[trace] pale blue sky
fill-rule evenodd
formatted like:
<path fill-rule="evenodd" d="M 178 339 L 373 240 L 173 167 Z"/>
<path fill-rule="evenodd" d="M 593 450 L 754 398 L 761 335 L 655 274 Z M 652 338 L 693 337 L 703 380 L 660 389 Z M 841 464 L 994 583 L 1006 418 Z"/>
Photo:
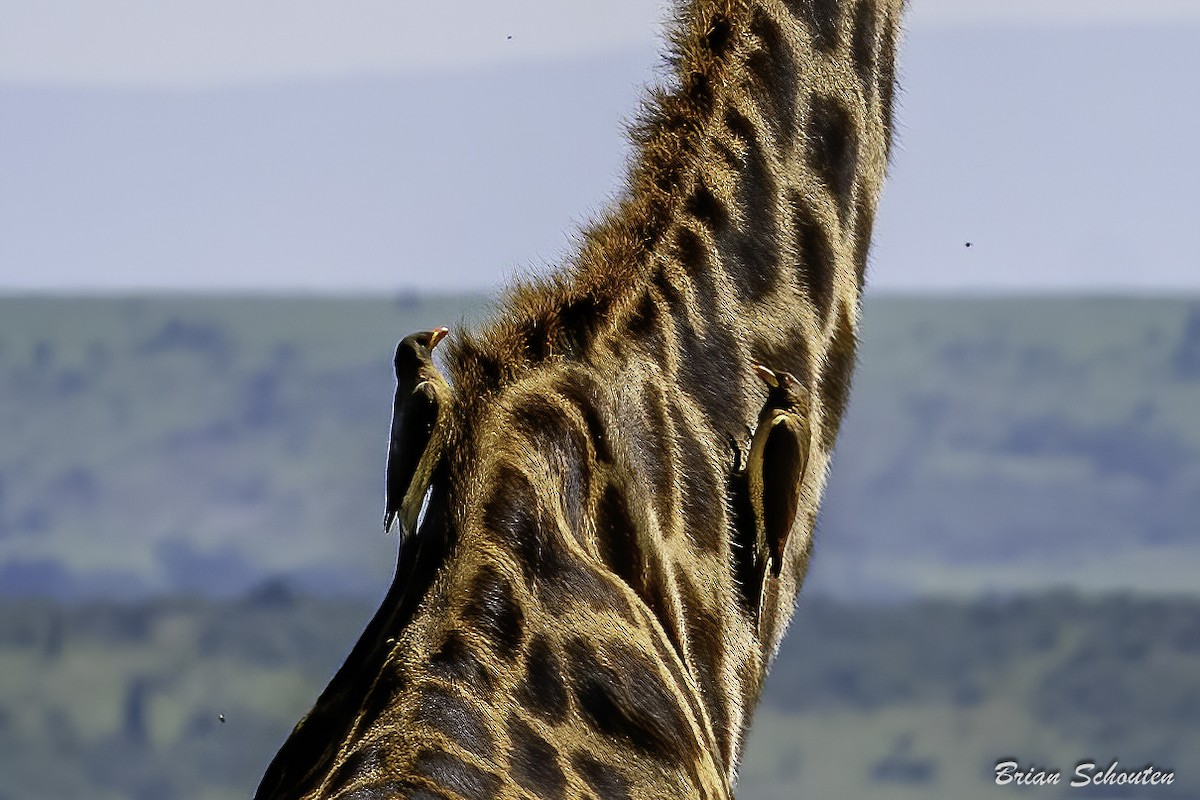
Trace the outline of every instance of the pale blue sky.
<path fill-rule="evenodd" d="M 640 87 L 653 79 L 664 4 L 629 0 L 585 5 L 551 0 L 425 4 L 379 0 L 174 0 L 6 0 L 0 6 L 0 290 L 125 290 L 147 288 L 390 291 L 402 288 L 496 288 L 515 272 L 555 263 L 569 249 L 571 233 L 618 190 L 626 153 L 621 125 L 634 114 Z M 1194 0 L 913 0 L 903 55 L 899 145 L 881 212 L 871 277 L 872 287 L 897 290 L 1200 290 L 1200 257 L 1193 245 L 1200 167 L 1192 141 L 1200 123 L 1200 4 Z"/>
<path fill-rule="evenodd" d="M 607 0 L 600 2 L 549 0 L 476 0 L 421 3 L 408 0 L 142 0 L 6 0 L 0 7 L 0 81 L 130 86 L 210 86 L 433 68 L 463 68 L 523 59 L 556 59 L 651 45 L 671 5 L 661 0 Z M 909 29 L 1007 24 L 1046 26 L 1200 23 L 1200 3 L 1189 0 L 910 0 Z"/>

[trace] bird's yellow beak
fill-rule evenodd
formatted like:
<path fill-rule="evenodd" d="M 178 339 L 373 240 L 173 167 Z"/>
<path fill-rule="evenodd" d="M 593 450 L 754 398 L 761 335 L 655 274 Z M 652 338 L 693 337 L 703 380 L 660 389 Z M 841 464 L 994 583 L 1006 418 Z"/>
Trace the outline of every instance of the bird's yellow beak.
<path fill-rule="evenodd" d="M 768 386 L 772 388 L 776 388 L 780 385 L 775 372 L 764 366 L 759 364 L 754 364 L 752 367 L 756 375 Z"/>
<path fill-rule="evenodd" d="M 449 334 L 449 328 L 445 327 L 439 327 L 430 332 L 430 339 L 428 347 L 431 350 L 444 338 Z"/>

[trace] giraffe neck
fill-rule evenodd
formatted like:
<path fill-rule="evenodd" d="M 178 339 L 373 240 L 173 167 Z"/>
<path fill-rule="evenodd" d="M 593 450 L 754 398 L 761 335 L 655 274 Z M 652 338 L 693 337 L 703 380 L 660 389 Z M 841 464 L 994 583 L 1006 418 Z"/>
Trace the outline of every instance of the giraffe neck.
<path fill-rule="evenodd" d="M 608 432 L 623 446 L 625 486 L 612 488 L 630 517 L 627 534 L 598 533 L 601 555 L 650 607 L 707 701 L 708 722 L 721 742 L 722 762 L 732 775 L 745 726 L 803 580 L 825 472 L 847 401 L 855 354 L 858 314 L 872 226 L 891 141 L 894 64 L 901 0 L 746 2 L 699 1 L 687 8 L 674 39 L 675 85 L 655 94 L 653 107 L 634 135 L 641 149 L 629 176 L 630 191 L 615 211 L 585 233 L 582 249 L 566 275 L 515 288 L 500 318 L 479 335 L 459 340 L 451 369 L 461 396 L 477 400 L 463 415 L 473 418 L 507 386 L 526 378 L 554 393 L 587 374 L 603 403 Z M 730 441 L 743 445 L 765 395 L 750 369 L 755 362 L 796 375 L 811 391 L 816 450 L 802 502 L 800 533 L 760 626 L 737 611 L 739 592 L 728 533 L 732 523 L 724 489 L 735 456 Z"/>
<path fill-rule="evenodd" d="M 804 576 L 824 476 L 848 395 L 861 290 L 872 221 L 889 148 L 894 54 L 901 0 L 694 0 L 684 9 L 674 37 L 675 84 L 657 92 L 635 138 L 639 148 L 625 199 L 585 235 L 579 254 L 564 274 L 514 288 L 497 318 L 480 333 L 453 340 L 449 363 L 454 392 L 426 519 L 401 553 L 393 590 L 338 675 L 277 756 L 260 787 L 259 798 L 350 796 L 583 797 L 729 797 L 748 721 Z M 808 391 L 812 442 L 795 524 L 778 579 L 772 579 L 760 610 L 748 602 L 730 486 L 767 393 L 751 371 L 754 363 L 792 374 Z"/>

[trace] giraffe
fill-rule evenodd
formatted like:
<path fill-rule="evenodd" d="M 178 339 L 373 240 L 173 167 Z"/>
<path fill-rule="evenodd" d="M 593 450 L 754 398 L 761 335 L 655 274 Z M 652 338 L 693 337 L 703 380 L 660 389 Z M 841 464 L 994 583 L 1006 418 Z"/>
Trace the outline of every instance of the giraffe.
<path fill-rule="evenodd" d="M 389 523 L 402 496 L 406 510 L 394 579 L 385 598 L 338 673 L 279 751 L 259 785 L 258 800 L 306 798 L 728 798 L 762 682 L 791 615 L 808 563 L 816 514 L 855 364 L 856 331 L 873 219 L 891 145 L 895 53 L 903 0 L 690 0 L 677 11 L 672 37 L 673 81 L 652 92 L 638 127 L 626 192 L 609 213 L 584 232 L 578 252 L 560 273 L 517 284 L 481 331 L 452 332 L 442 350 L 449 378 L 443 380 L 430 351 L 445 331 L 420 334 L 419 376 L 396 362 L 399 387 L 435 386 L 421 403 L 421 428 L 406 432 L 398 394 L 392 440 L 416 443 L 397 487 L 389 474 Z"/>

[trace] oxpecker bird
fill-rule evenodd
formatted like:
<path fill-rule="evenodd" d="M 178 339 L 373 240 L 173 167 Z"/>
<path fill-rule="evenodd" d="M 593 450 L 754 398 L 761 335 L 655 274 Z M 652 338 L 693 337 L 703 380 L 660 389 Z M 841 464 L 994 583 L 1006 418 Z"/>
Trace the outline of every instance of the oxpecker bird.
<path fill-rule="evenodd" d="M 401 539 L 414 532 L 428 485 L 440 454 L 440 446 L 431 446 L 441 413 L 447 405 L 450 390 L 448 384 L 433 362 L 432 351 L 448 332 L 448 328 L 442 327 L 430 331 L 415 333 L 402 340 L 396 348 L 394 362 L 397 385 L 394 401 L 386 474 L 384 530 L 389 532 L 394 521 L 399 518 Z"/>
<path fill-rule="evenodd" d="M 760 616 L 766 577 L 778 578 L 783 564 L 785 548 L 796 518 L 810 448 L 809 399 L 807 389 L 789 373 L 773 371 L 761 365 L 754 365 L 755 374 L 768 386 L 768 396 L 758 418 L 746 463 L 746 480 L 749 504 L 753 511 L 755 537 L 752 556 L 752 600 Z"/>

